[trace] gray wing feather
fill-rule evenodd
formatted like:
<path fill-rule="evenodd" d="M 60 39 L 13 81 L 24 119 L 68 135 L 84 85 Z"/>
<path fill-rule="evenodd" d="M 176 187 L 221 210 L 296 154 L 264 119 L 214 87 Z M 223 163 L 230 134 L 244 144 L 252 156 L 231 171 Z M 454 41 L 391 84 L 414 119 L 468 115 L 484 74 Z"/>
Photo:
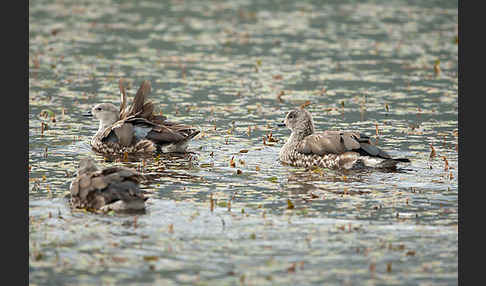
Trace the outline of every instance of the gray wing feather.
<path fill-rule="evenodd" d="M 131 181 L 124 181 L 122 182 L 112 183 L 105 189 L 101 192 L 99 192 L 105 199 L 106 203 L 111 203 L 118 200 L 129 201 L 136 199 L 143 199 L 144 197 L 142 192 L 139 188 L 138 184 Z"/>
<path fill-rule="evenodd" d="M 301 142 L 297 148 L 298 151 L 305 154 L 310 154 L 310 153 L 322 155 L 328 153 L 341 153 L 346 151 L 345 145 L 341 137 L 337 134 L 330 134 L 328 135 L 324 134 L 315 134 L 308 136 Z"/>
<path fill-rule="evenodd" d="M 123 123 L 120 127 L 116 128 L 113 129 L 118 139 L 120 144 L 123 146 L 127 146 L 131 145 L 133 139 L 134 133 L 134 128 L 132 124 L 128 123 Z"/>
<path fill-rule="evenodd" d="M 375 146 L 367 143 L 361 143 L 361 149 L 362 149 L 367 153 L 372 156 L 379 157 L 387 159 L 391 159 L 391 157 L 389 154 Z"/>
<path fill-rule="evenodd" d="M 359 139 L 356 134 L 352 133 L 342 133 L 341 135 L 340 133 L 341 140 L 343 143 L 346 150 L 352 150 L 360 148 L 360 142 L 358 141 Z"/>
<path fill-rule="evenodd" d="M 364 155 L 379 157 L 387 159 L 391 158 L 390 155 L 376 146 L 371 144 L 368 136 L 355 132 L 331 131 L 325 131 L 325 132 L 313 134 L 307 137 L 298 145 L 297 150 L 302 153 L 307 154 L 315 154 L 322 155 L 331 153 L 336 154 L 341 154 L 350 151 L 354 151 Z"/>

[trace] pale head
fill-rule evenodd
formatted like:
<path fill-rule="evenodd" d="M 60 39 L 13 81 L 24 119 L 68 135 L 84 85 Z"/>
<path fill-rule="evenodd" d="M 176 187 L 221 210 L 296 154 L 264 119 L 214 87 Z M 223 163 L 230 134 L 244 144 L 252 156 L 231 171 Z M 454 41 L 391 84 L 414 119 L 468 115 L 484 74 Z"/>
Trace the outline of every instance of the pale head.
<path fill-rule="evenodd" d="M 111 125 L 117 121 L 119 120 L 119 108 L 118 108 L 114 105 L 110 103 L 102 103 L 95 105 L 91 110 L 91 114 L 100 121 L 100 125 L 105 127 Z"/>
<path fill-rule="evenodd" d="M 304 137 L 310 135 L 314 133 L 314 126 L 312 116 L 307 110 L 303 109 L 295 109 L 289 112 L 288 112 L 285 118 L 284 123 L 292 132 L 300 137 Z"/>

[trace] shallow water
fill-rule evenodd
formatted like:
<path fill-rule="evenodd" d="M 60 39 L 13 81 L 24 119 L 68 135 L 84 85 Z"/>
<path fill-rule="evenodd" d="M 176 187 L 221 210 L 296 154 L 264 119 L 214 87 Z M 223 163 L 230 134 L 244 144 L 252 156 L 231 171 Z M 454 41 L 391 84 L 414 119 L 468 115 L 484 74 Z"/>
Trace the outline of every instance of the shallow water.
<path fill-rule="evenodd" d="M 32 285 L 58 284 L 73 285 L 167 284 L 226 285 L 314 284 L 339 285 L 457 285 L 458 269 L 458 165 L 457 144 L 458 128 L 457 1 L 373 1 L 359 2 L 279 1 L 279 5 L 257 1 L 106 1 L 29 1 L 29 280 Z M 155 158 L 131 162 L 109 162 L 90 151 L 89 140 L 97 129 L 97 122 L 81 115 L 97 102 L 119 102 L 118 81 L 122 77 L 130 81 L 129 99 L 144 79 L 152 83 L 151 99 L 169 119 L 197 126 L 202 132 L 191 144 L 192 158 Z M 318 129 L 354 129 L 374 136 L 378 145 L 395 156 L 411 158 L 412 164 L 403 164 L 398 172 L 343 172 L 327 170 L 310 171 L 280 164 L 277 152 L 291 133 L 276 126 L 288 111 L 307 102 Z M 122 164 L 149 173 L 160 173 L 163 177 L 143 187 L 149 195 L 146 214 L 102 215 L 70 210 L 66 197 L 80 157 L 93 156 L 100 165 Z M 210 208 L 210 193 L 216 201 L 213 212 Z M 277 142 L 268 142 L 269 133 Z M 288 209 L 288 200 L 296 207 Z M 237 166 L 230 167 L 232 157 Z"/>

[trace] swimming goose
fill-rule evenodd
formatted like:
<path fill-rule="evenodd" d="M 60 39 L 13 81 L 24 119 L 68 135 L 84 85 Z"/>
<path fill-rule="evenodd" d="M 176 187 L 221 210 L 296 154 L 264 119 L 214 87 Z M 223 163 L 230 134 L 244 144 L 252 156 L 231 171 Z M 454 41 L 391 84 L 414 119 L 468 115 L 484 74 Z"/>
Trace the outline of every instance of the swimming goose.
<path fill-rule="evenodd" d="M 152 102 L 145 100 L 152 89 L 149 81 L 144 81 L 137 92 L 130 107 L 126 107 L 126 96 L 122 78 L 119 83 L 121 98 L 121 103 L 119 108 L 110 103 L 104 103 L 96 104 L 86 116 L 93 116 L 99 120 L 99 128 L 90 143 L 94 151 L 106 154 L 147 153 L 156 151 L 165 152 L 185 152 L 189 141 L 201 132 L 193 127 L 168 121 L 165 116 L 153 114 L 154 106 Z"/>
<path fill-rule="evenodd" d="M 313 120 L 310 112 L 304 109 L 296 109 L 287 113 L 283 124 L 279 124 L 279 126 L 287 126 L 291 131 L 291 135 L 281 149 L 279 155 L 280 162 L 295 166 L 308 168 L 313 167 L 318 167 L 334 169 L 353 169 L 363 167 L 370 167 L 388 169 L 395 169 L 398 162 L 410 162 L 410 160 L 405 158 L 393 158 L 386 152 L 372 144 L 369 137 L 358 132 L 344 131 L 327 131 L 315 133 Z"/>
<path fill-rule="evenodd" d="M 89 158 L 84 158 L 80 161 L 76 179 L 71 182 L 70 189 L 71 195 L 70 202 L 72 207 L 90 210 L 110 211 L 111 210 L 118 211 L 141 210 L 145 209 L 145 204 L 146 198 L 138 187 L 139 182 L 146 180 L 145 176 L 131 169 L 123 167 L 111 167 L 100 170 L 96 165 L 93 159 Z"/>

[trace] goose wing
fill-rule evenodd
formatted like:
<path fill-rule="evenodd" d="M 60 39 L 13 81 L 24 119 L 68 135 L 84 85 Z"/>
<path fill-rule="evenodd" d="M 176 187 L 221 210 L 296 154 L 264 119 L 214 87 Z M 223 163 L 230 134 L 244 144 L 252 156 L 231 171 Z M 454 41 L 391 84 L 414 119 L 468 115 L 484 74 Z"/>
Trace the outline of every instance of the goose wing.
<path fill-rule="evenodd" d="M 71 185 L 71 201 L 75 207 L 85 207 L 97 209 L 104 205 L 112 203 L 119 200 L 128 201 L 144 199 L 144 195 L 137 184 L 144 179 L 144 176 L 135 171 L 121 167 L 112 167 L 103 170 L 84 174 L 77 177 Z"/>
<path fill-rule="evenodd" d="M 298 151 L 305 154 L 315 154 L 322 155 L 330 153 L 337 154 L 341 154 L 350 151 L 354 151 L 364 155 L 389 159 L 391 156 L 376 146 L 371 144 L 370 137 L 357 132 L 335 131 L 325 131 L 325 132 L 313 134 L 305 138 L 298 146 Z"/>
<path fill-rule="evenodd" d="M 119 81 L 120 97 L 120 106 L 119 113 L 120 117 L 118 118 L 122 118 L 126 117 L 126 110 L 127 98 L 124 86 L 124 80 L 122 77 Z"/>
<path fill-rule="evenodd" d="M 151 85 L 149 81 L 145 79 L 140 86 L 135 96 L 131 105 L 128 110 L 127 115 L 128 116 L 138 115 L 140 117 L 147 118 L 153 114 L 154 107 L 152 102 L 145 102 L 149 93 L 151 92 Z"/>
<path fill-rule="evenodd" d="M 133 142 L 134 132 L 134 126 L 127 120 L 134 117 L 133 116 L 125 119 L 120 120 L 116 122 L 112 125 L 104 129 L 101 133 L 97 134 L 99 140 L 104 141 L 110 141 L 119 142 L 123 146 L 129 146 Z"/>
<path fill-rule="evenodd" d="M 187 126 L 176 125 L 168 126 L 164 125 L 155 123 L 144 118 L 134 117 L 127 121 L 134 125 L 135 136 L 139 139 L 145 138 L 153 141 L 159 144 L 175 143 L 181 141 L 187 136 L 186 132 Z"/>

